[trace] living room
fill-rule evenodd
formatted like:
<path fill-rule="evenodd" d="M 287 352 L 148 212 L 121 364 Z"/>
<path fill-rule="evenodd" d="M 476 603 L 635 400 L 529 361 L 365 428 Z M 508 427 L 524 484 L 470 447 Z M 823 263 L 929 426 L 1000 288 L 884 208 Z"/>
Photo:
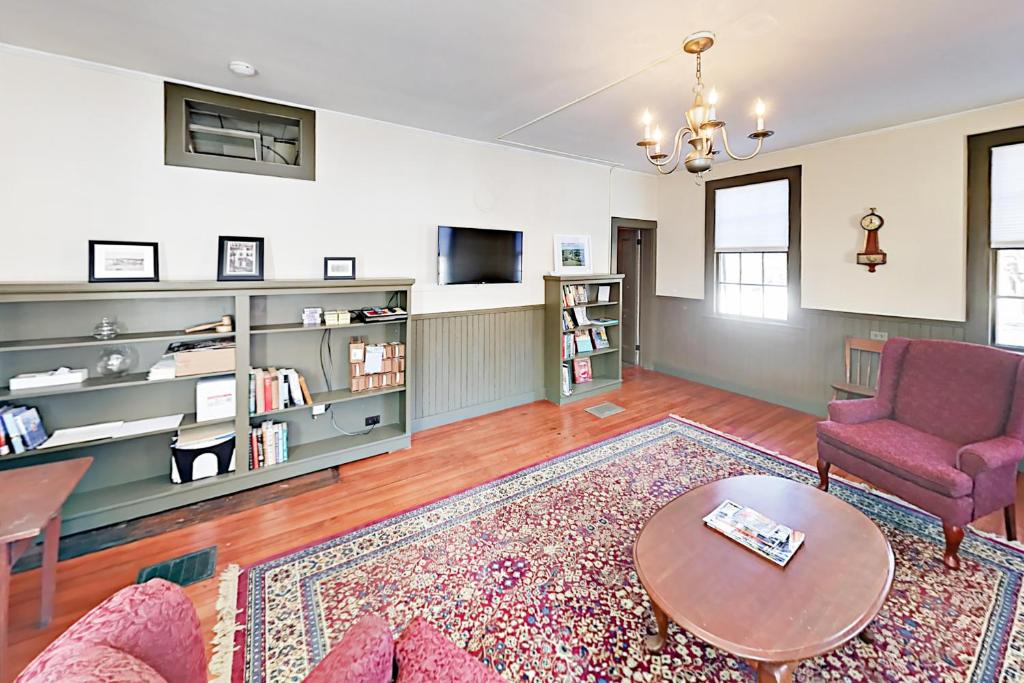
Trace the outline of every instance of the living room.
<path fill-rule="evenodd" d="M 748 0 L 722 5 L 567 3 L 151 3 L 0 0 L 0 118 L 7 161 L 0 183 L 0 498 L 0 683 L 56 681 L 811 681 L 1024 681 L 1024 547 L 1017 541 L 1024 435 L 1024 104 L 1018 39 L 1024 8 L 1009 3 L 967 8 L 951 1 L 813 6 Z"/>

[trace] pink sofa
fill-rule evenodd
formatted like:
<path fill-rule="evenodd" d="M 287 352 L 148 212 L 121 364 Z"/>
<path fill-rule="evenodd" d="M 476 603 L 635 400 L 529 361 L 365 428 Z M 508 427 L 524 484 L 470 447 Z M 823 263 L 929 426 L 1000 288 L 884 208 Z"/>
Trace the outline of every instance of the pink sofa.
<path fill-rule="evenodd" d="M 832 464 L 941 518 L 946 541 L 944 563 L 951 569 L 959 568 L 958 549 L 968 522 L 1003 508 L 1008 539 L 1015 540 L 1016 469 L 1024 455 L 1024 367 L 1021 355 L 990 347 L 959 342 L 895 338 L 887 342 L 882 353 L 877 395 L 869 399 L 830 402 L 828 409 L 830 420 L 817 424 L 819 488 L 828 490 L 828 472 Z"/>
<path fill-rule="evenodd" d="M 198 618 L 192 603 L 178 585 L 158 579 L 125 588 L 97 606 L 52 643 L 15 679 L 15 683 L 203 683 L 207 682 L 205 651 Z M 377 616 L 367 616 L 352 626 L 328 655 L 305 677 L 305 683 L 383 683 L 392 681 L 396 668 L 399 683 L 500 683 L 503 679 L 459 648 L 421 618 L 413 619 L 395 644 L 388 624 Z"/>

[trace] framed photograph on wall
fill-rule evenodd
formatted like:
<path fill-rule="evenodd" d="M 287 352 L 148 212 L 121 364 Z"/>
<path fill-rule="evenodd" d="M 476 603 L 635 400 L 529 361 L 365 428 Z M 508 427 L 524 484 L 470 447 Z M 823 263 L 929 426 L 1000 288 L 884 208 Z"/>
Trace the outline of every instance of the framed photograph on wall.
<path fill-rule="evenodd" d="M 554 235 L 554 274 L 559 275 L 588 274 L 593 273 L 591 242 L 591 235 Z"/>
<path fill-rule="evenodd" d="M 138 242 L 95 240 L 89 240 L 88 245 L 88 281 L 92 283 L 109 282 L 159 282 L 158 244 L 150 242 Z"/>
<path fill-rule="evenodd" d="M 264 238 L 258 237 L 219 236 L 217 281 L 262 281 L 264 277 Z"/>
<path fill-rule="evenodd" d="M 356 261 L 355 257 L 324 257 L 324 279 L 329 280 L 352 279 L 356 279 Z"/>

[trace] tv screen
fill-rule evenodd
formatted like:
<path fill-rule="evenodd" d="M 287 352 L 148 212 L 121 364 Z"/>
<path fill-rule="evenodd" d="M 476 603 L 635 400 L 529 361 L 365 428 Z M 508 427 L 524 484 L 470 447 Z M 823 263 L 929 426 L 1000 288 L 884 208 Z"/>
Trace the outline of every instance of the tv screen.
<path fill-rule="evenodd" d="M 452 284 L 509 283 L 522 282 L 522 255 L 523 233 L 518 231 L 438 226 L 439 283 L 443 285 Z"/>

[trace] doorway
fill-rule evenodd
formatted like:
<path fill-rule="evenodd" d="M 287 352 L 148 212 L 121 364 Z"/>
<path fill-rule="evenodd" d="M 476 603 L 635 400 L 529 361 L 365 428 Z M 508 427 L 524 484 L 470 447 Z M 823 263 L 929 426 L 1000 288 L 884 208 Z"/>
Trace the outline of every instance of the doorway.
<path fill-rule="evenodd" d="M 624 366 L 650 367 L 647 359 L 651 357 L 647 342 L 651 340 L 650 321 L 650 310 L 653 305 L 654 277 L 655 222 L 615 218 L 612 220 L 613 236 L 613 272 L 624 275 L 621 287 L 622 307 L 622 318 L 620 325 L 622 362 Z"/>

